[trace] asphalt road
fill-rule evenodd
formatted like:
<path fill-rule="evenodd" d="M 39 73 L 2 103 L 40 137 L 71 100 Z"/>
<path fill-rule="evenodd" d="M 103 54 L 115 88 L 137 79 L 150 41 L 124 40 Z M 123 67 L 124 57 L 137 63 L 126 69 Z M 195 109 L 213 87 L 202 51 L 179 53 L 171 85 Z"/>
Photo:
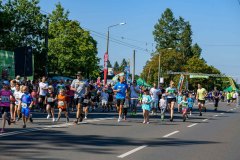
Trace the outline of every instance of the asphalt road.
<path fill-rule="evenodd" d="M 50 119 L 46 120 L 46 114 L 38 113 L 34 113 L 34 124 L 27 124 L 27 129 L 22 129 L 22 121 L 10 126 L 5 134 L 0 134 L 0 160 L 17 159 L 38 159 L 65 160 L 69 159 L 105 160 L 117 160 L 121 159 L 136 160 L 154 160 L 158 159 L 165 160 L 204 160 L 240 160 L 240 124 L 240 109 L 235 105 L 227 106 L 225 102 L 221 103 L 218 112 L 213 112 L 213 103 L 208 103 L 208 110 L 200 117 L 196 109 L 194 113 L 186 122 L 182 122 L 181 115 L 176 113 L 174 123 L 167 120 L 163 122 L 160 119 L 160 115 L 150 117 L 150 124 L 142 124 L 142 117 L 141 112 L 135 117 L 130 117 L 125 121 L 117 123 L 117 113 L 90 113 L 88 119 L 79 125 L 75 125 L 72 123 L 66 123 L 63 117 L 59 123 L 52 123 Z M 71 121 L 75 120 L 71 117 Z"/>

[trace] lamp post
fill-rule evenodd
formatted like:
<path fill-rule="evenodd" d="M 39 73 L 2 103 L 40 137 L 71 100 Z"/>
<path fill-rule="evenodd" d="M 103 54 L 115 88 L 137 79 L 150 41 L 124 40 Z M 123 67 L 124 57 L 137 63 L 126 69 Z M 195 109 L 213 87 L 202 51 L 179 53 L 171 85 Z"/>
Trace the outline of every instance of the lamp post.
<path fill-rule="evenodd" d="M 104 83 L 106 86 L 107 82 L 107 77 L 108 71 L 107 62 L 109 58 L 108 54 L 109 46 L 109 32 L 110 28 L 115 27 L 120 25 L 124 25 L 127 23 L 124 22 L 122 23 L 117 24 L 109 26 L 108 25 L 107 38 L 107 50 L 105 54 L 104 55 Z"/>
<path fill-rule="evenodd" d="M 160 82 L 160 73 L 161 67 L 160 69 L 161 61 L 161 55 L 159 50 L 159 58 L 158 71 L 158 89 L 160 86 L 159 87 Z M 172 48 L 167 48 L 168 50 L 172 50 Z"/>

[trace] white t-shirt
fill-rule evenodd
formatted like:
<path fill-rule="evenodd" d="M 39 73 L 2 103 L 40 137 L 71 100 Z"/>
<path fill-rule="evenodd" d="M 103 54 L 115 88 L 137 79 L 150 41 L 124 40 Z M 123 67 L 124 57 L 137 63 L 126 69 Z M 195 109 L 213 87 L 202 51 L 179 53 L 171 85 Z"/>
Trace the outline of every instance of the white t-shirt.
<path fill-rule="evenodd" d="M 131 95 L 129 96 L 132 98 L 138 98 L 139 96 L 139 94 L 135 91 L 139 91 L 140 90 L 139 86 L 135 86 L 131 85 L 130 90 Z"/>
<path fill-rule="evenodd" d="M 18 92 L 16 89 L 13 95 L 15 98 L 16 99 L 15 104 L 18 105 L 21 98 L 23 94 L 20 90 Z"/>
<path fill-rule="evenodd" d="M 153 101 L 158 101 L 159 96 L 158 98 L 159 93 L 161 93 L 161 91 L 160 90 L 155 88 L 151 88 L 150 91 L 151 97 Z"/>
<path fill-rule="evenodd" d="M 105 101 L 108 101 L 109 96 L 108 93 L 104 92 L 101 92 L 101 99 Z"/>
<path fill-rule="evenodd" d="M 39 85 L 39 91 L 40 89 L 39 95 L 44 96 L 46 96 L 47 92 L 47 90 L 42 88 L 47 88 L 48 86 L 48 84 L 46 83 L 40 82 Z"/>
<path fill-rule="evenodd" d="M 160 101 L 160 108 L 166 108 L 167 104 L 165 99 L 160 99 L 159 103 Z"/>
<path fill-rule="evenodd" d="M 235 92 L 233 95 L 233 98 L 237 98 L 238 96 L 239 95 Z"/>

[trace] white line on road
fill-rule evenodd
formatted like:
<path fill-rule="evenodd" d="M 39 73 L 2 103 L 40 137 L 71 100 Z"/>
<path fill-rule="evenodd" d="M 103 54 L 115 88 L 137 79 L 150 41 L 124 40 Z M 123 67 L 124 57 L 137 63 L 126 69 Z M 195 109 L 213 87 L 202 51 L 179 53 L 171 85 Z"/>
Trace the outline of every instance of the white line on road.
<path fill-rule="evenodd" d="M 219 115 L 214 115 L 214 117 L 217 117 Z"/>
<path fill-rule="evenodd" d="M 14 135 L 18 135 L 19 134 L 32 132 L 44 130 L 51 128 L 55 128 L 64 127 L 75 125 L 74 123 L 62 123 L 64 124 L 60 124 L 50 125 L 44 126 L 40 128 L 29 128 L 18 131 L 9 132 L 5 133 L 0 133 L 0 137 L 10 136 Z M 85 121 L 77 123 L 79 124 L 84 124 L 88 122 L 94 121 L 96 119 L 91 119 L 93 120 L 87 120 L 87 122 Z M 99 120 L 109 120 L 114 118 L 102 118 Z"/>
<path fill-rule="evenodd" d="M 146 147 L 147 147 L 147 145 L 143 145 L 143 146 L 138 147 L 132 150 L 116 157 L 120 158 L 123 158 L 129 155 L 142 149 Z"/>
<path fill-rule="evenodd" d="M 173 132 L 168 134 L 162 137 L 165 138 L 166 138 L 179 132 L 180 131 L 175 131 Z"/>
<path fill-rule="evenodd" d="M 196 123 L 192 124 L 186 127 L 192 128 L 190 127 L 192 127 L 198 124 L 199 123 Z"/>
<path fill-rule="evenodd" d="M 234 109 L 229 109 L 232 111 Z"/>
<path fill-rule="evenodd" d="M 203 119 L 205 120 L 201 120 L 204 122 L 208 120 L 209 119 Z"/>
<path fill-rule="evenodd" d="M 225 113 L 220 113 L 222 115 Z"/>

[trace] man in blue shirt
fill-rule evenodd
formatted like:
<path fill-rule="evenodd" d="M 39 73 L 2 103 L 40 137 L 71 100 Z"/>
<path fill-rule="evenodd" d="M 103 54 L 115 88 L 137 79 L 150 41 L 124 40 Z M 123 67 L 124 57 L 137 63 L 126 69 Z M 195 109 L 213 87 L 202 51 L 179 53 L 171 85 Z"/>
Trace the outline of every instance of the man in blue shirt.
<path fill-rule="evenodd" d="M 113 92 L 116 93 L 117 106 L 119 113 L 118 123 L 119 122 L 120 122 L 122 118 L 121 115 L 122 117 L 123 108 L 126 96 L 126 94 L 128 91 L 128 86 L 125 81 L 125 77 L 123 75 L 122 77 L 121 75 L 120 80 L 113 88 Z"/>

